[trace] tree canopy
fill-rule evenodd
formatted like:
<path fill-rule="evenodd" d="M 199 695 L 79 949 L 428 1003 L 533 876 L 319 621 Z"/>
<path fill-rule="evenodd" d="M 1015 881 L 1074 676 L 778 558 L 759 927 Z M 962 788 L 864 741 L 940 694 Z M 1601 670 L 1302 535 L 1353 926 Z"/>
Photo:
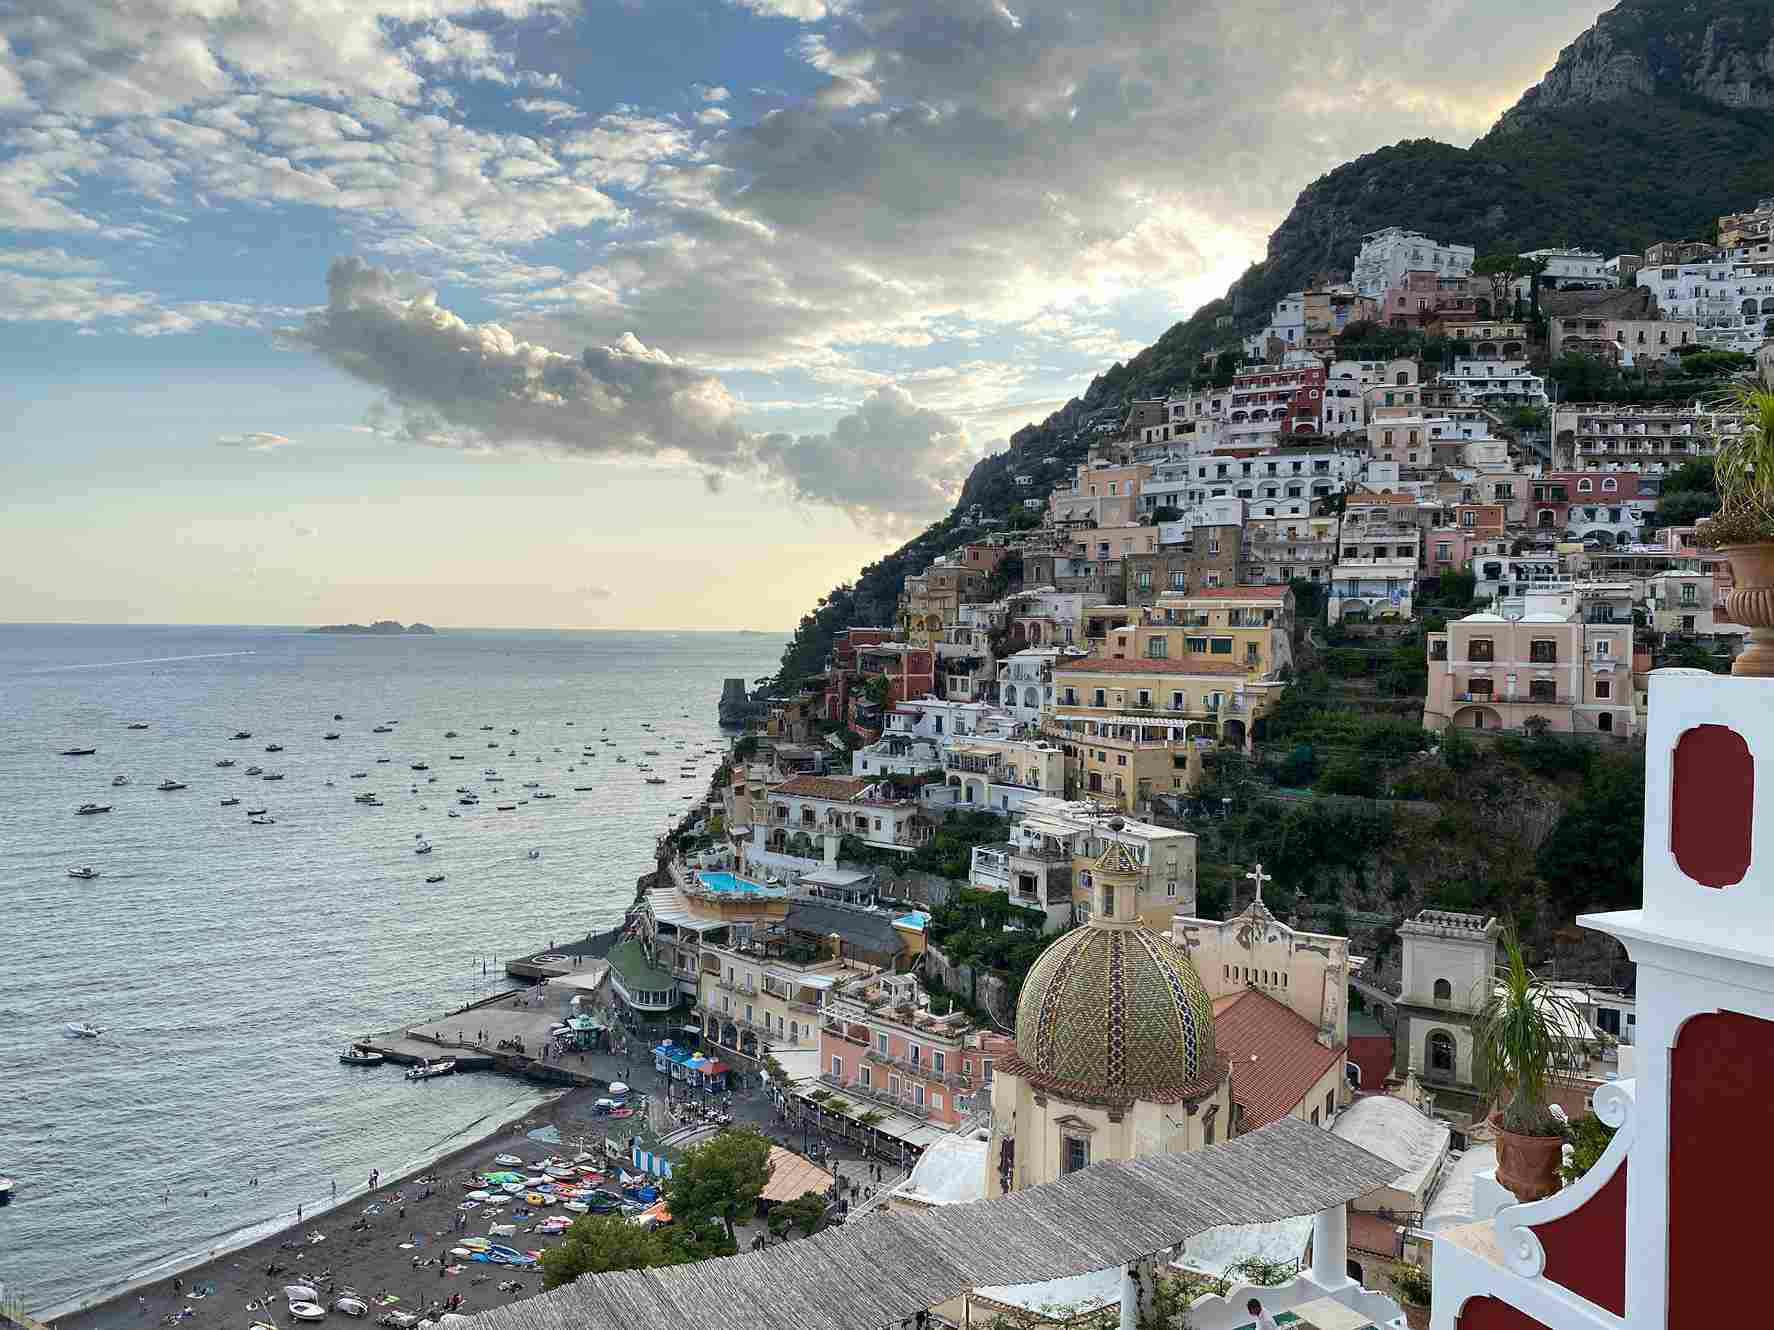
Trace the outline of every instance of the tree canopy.
<path fill-rule="evenodd" d="M 686 1152 L 668 1180 L 665 1199 L 674 1223 L 696 1230 L 717 1221 L 732 1241 L 735 1223 L 749 1218 L 755 1213 L 758 1199 L 770 1176 L 770 1141 L 760 1133 L 750 1128 L 727 1130 Z"/>

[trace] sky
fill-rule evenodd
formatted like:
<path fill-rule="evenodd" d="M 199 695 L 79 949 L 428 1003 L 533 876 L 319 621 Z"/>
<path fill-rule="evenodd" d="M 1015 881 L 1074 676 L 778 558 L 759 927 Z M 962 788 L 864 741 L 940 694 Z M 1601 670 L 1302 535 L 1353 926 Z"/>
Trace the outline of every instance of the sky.
<path fill-rule="evenodd" d="M 0 621 L 306 624 L 390 617 L 450 627 L 791 627 L 823 592 L 948 510 L 972 465 L 1229 285 L 1310 181 L 1353 156 L 1408 137 L 1470 143 L 1605 7 L 1596 0 L 1123 0 L 9 0 L 0 24 Z"/>

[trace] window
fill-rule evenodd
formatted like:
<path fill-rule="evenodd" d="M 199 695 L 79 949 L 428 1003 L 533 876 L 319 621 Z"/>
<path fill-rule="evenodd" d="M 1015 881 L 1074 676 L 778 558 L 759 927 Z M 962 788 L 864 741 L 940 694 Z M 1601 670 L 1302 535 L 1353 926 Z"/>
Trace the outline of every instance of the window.
<path fill-rule="evenodd" d="M 877 1045 L 877 1053 L 882 1056 L 887 1056 L 889 1045 L 888 1034 L 881 1033 L 876 1035 Z"/>
<path fill-rule="evenodd" d="M 837 1055 L 833 1055 L 831 1059 L 831 1069 L 830 1074 L 836 1079 L 842 1080 L 843 1065 L 841 1057 Z"/>
<path fill-rule="evenodd" d="M 1599 715 L 1597 719 L 1598 731 L 1611 733 L 1613 729 L 1613 714 L 1605 712 Z"/>
<path fill-rule="evenodd" d="M 1166 659 L 1168 650 L 1168 638 L 1160 636 L 1156 636 L 1148 640 L 1146 656 L 1151 659 Z"/>
<path fill-rule="evenodd" d="M 1595 684 L 1595 695 L 1598 700 L 1609 700 L 1611 696 L 1611 682 L 1607 680 L 1597 680 Z"/>
<path fill-rule="evenodd" d="M 871 1067 L 866 1063 L 860 1063 L 858 1069 L 858 1076 L 860 1084 L 863 1088 L 870 1088 L 871 1084 Z"/>
<path fill-rule="evenodd" d="M 1605 492 L 1615 492 L 1618 488 L 1618 483 L 1616 479 L 1612 477 L 1607 477 L 1602 480 L 1601 488 Z"/>
<path fill-rule="evenodd" d="M 1590 478 L 1580 478 L 1577 482 L 1577 491 L 1580 493 L 1587 493 L 1593 491 L 1593 483 Z"/>
<path fill-rule="evenodd" d="M 1494 658 L 1494 645 L 1492 639 L 1486 638 L 1473 638 L 1468 645 L 1468 660 L 1474 662 L 1491 662 Z"/>
<path fill-rule="evenodd" d="M 908 1046 L 908 1061 L 915 1066 L 920 1065 L 922 1050 L 920 1045 L 913 1043 Z"/>
<path fill-rule="evenodd" d="M 1211 642 L 1211 655 L 1231 655 L 1233 651 L 1233 640 L 1229 638 L 1213 638 Z"/>
<path fill-rule="evenodd" d="M 1452 997 L 1452 986 L 1450 981 L 1444 977 L 1434 981 L 1433 988 L 1433 996 L 1436 1001 L 1450 1001 Z"/>
<path fill-rule="evenodd" d="M 1327 1092 L 1324 1110 L 1327 1117 L 1333 1115 L 1335 1111 L 1335 1091 Z"/>
<path fill-rule="evenodd" d="M 938 1074 L 943 1074 L 945 1070 L 945 1055 L 943 1051 L 939 1050 L 932 1050 L 932 1067 L 934 1072 Z"/>
<path fill-rule="evenodd" d="M 1537 639 L 1530 642 L 1530 662 L 1537 664 L 1555 664 L 1557 660 L 1557 644 L 1555 640 Z"/>
<path fill-rule="evenodd" d="M 1094 691 L 1094 706 L 1100 708 L 1106 706 L 1106 694 L 1105 690 L 1099 688 Z"/>
<path fill-rule="evenodd" d="M 1068 1135 L 1063 1138 L 1062 1174 L 1067 1174 L 1083 1169 L 1089 1165 L 1089 1143 L 1086 1138 Z"/>
<path fill-rule="evenodd" d="M 1493 681 L 1487 678 L 1474 678 L 1469 680 L 1467 690 L 1470 695 L 1476 698 L 1491 698 L 1493 691 Z"/>
<path fill-rule="evenodd" d="M 1529 698 L 1530 702 L 1547 703 L 1556 702 L 1556 683 L 1551 680 L 1532 680 L 1529 684 Z"/>
<path fill-rule="evenodd" d="M 1427 1042 L 1428 1063 L 1430 1072 L 1450 1077 L 1455 1073 L 1455 1043 L 1452 1035 L 1442 1030 L 1437 1030 L 1430 1033 Z"/>
<path fill-rule="evenodd" d="M 1208 639 L 1200 637 L 1189 637 L 1185 639 L 1188 650 L 1192 653 L 1202 654 L 1207 652 L 1208 646 Z"/>
<path fill-rule="evenodd" d="M 1142 570 L 1136 573 L 1136 585 L 1139 590 L 1146 591 L 1150 591 L 1152 584 L 1152 573 L 1148 570 Z"/>
<path fill-rule="evenodd" d="M 1612 640 L 1604 638 L 1597 640 L 1595 653 L 1597 657 L 1604 658 L 1611 657 L 1612 653 Z"/>
<path fill-rule="evenodd" d="M 934 1112 L 941 1112 L 944 1106 L 943 1097 L 940 1093 L 933 1092 L 931 1096 L 931 1107 Z"/>
<path fill-rule="evenodd" d="M 1692 605 L 1697 603 L 1697 587 L 1693 584 L 1682 584 L 1680 591 L 1680 600 L 1683 605 Z"/>

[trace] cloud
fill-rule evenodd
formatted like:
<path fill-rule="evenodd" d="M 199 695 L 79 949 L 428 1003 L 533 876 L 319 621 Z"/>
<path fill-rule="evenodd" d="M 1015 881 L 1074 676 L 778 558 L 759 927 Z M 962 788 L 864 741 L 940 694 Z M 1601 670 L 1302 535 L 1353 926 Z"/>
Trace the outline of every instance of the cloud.
<path fill-rule="evenodd" d="M 436 292 L 419 279 L 344 257 L 327 271 L 328 303 L 284 336 L 387 395 L 369 420 L 379 434 L 409 442 L 485 452 L 532 447 L 581 458 L 641 459 L 694 467 L 717 487 L 722 477 L 751 477 L 803 501 L 837 506 L 864 522 L 886 525 L 947 507 L 978 455 L 964 427 L 950 417 L 918 405 L 899 387 L 886 384 L 824 435 L 751 434 L 737 424 L 738 404 L 718 379 L 643 344 L 631 334 L 573 357 L 521 339 L 496 323 L 470 324 L 439 304 Z"/>
<path fill-rule="evenodd" d="M 739 7 L 761 15 L 791 19 L 806 23 L 813 23 L 844 11 L 846 0 L 729 0 Z"/>
<path fill-rule="evenodd" d="M 699 112 L 696 118 L 699 124 L 711 126 L 718 126 L 728 123 L 732 117 L 728 112 L 718 107 L 710 106 Z"/>
<path fill-rule="evenodd" d="M 730 90 L 724 86 L 715 85 L 711 86 L 705 86 L 700 89 L 702 99 L 706 102 L 720 102 L 728 100 L 731 95 Z"/>
<path fill-rule="evenodd" d="M 864 523 L 895 527 L 901 518 L 946 510 L 954 501 L 979 453 L 960 421 L 919 405 L 902 389 L 889 384 L 876 391 L 854 411 L 839 418 L 828 433 L 794 437 L 782 432 L 758 438 L 754 450 L 758 463 L 797 500 L 837 506 Z"/>
<path fill-rule="evenodd" d="M 520 98 L 513 104 L 519 109 L 527 113 L 541 117 L 551 124 L 581 118 L 586 114 L 579 108 L 569 103 L 554 99 L 538 99 Z"/>
<path fill-rule="evenodd" d="M 262 452 L 273 451 L 292 444 L 293 440 L 280 434 L 260 431 L 217 436 L 216 443 L 221 446 Z M 300 533 L 303 528 L 296 528 Z"/>

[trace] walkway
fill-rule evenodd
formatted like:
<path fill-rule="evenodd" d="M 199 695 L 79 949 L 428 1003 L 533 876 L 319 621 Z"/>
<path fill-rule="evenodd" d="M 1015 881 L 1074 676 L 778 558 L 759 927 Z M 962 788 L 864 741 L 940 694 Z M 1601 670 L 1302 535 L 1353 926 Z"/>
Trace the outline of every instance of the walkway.
<path fill-rule="evenodd" d="M 1286 1118 L 1232 1142 L 1192 1154 L 1165 1154 L 1092 1166 L 1054 1182 L 1003 1196 L 916 1214 L 882 1214 L 763 1251 L 678 1266 L 584 1277 L 568 1287 L 473 1318 L 483 1330 L 581 1330 L 590 1325 L 631 1330 L 864 1330 L 897 1325 L 946 1300 L 977 1287 L 1027 1284 L 1136 1262 L 1216 1225 L 1262 1223 L 1336 1208 L 1394 1180 L 1398 1168 L 1315 1127 Z"/>

